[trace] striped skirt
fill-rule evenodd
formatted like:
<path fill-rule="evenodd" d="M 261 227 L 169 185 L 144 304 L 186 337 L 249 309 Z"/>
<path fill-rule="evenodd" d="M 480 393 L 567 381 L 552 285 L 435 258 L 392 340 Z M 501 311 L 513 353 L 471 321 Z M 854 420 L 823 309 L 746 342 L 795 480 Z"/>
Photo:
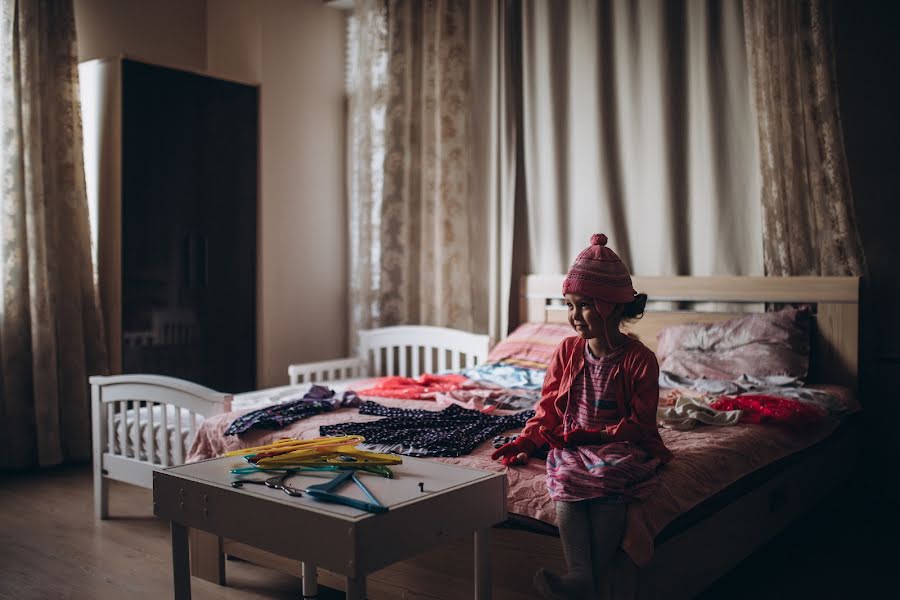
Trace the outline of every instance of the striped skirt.
<path fill-rule="evenodd" d="M 644 499 L 654 491 L 658 484 L 657 469 L 661 462 L 633 442 L 616 442 L 602 445 L 581 446 L 573 448 L 551 449 L 547 458 L 547 485 L 550 496 L 555 501 L 569 502 L 592 499 L 604 499 L 612 503 L 626 503 Z"/>

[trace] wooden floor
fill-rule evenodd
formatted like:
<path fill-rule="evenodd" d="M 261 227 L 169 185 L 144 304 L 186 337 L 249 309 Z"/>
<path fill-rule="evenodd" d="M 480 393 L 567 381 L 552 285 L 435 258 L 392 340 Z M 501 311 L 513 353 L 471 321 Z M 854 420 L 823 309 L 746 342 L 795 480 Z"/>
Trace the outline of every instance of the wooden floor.
<path fill-rule="evenodd" d="M 88 466 L 58 468 L 28 475 L 0 475 L 0 599 L 63 598 L 82 599 L 165 598 L 172 596 L 169 533 L 167 524 L 153 518 L 150 491 L 113 482 L 110 509 L 114 519 L 95 521 L 92 511 L 92 485 Z M 897 513 L 848 492 L 834 497 L 794 525 L 702 595 L 702 600 L 769 598 L 827 598 L 874 597 L 886 589 L 896 589 L 895 545 L 900 538 Z M 464 599 L 472 597 L 468 540 L 461 540 L 441 549 L 376 573 L 368 580 L 371 599 Z M 227 561 L 227 588 L 193 579 L 193 598 L 252 599 L 300 598 L 299 578 L 241 561 Z M 523 600 L 534 597 L 530 588 L 531 575 L 538 566 L 560 567 L 545 556 L 530 556 L 524 564 L 511 564 L 503 558 L 502 547 L 516 543 L 518 531 L 494 531 L 494 597 L 500 600 Z M 325 590 L 320 599 L 340 598 L 342 594 Z M 409 593 L 411 581 L 428 593 Z M 556 539 L 547 538 L 549 544 L 558 544 Z"/>

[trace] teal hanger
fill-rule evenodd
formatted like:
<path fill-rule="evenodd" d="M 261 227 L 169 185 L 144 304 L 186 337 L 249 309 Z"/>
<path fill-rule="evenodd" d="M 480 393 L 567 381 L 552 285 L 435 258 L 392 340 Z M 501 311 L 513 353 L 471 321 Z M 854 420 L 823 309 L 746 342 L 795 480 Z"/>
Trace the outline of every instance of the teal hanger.
<path fill-rule="evenodd" d="M 369 512 L 376 513 L 388 512 L 388 508 L 382 504 L 371 493 L 356 475 L 355 470 L 347 470 L 330 481 L 325 483 L 313 485 L 306 488 L 306 493 L 318 500 L 346 505 Z M 349 480 L 353 481 L 363 492 L 371 502 L 366 502 L 337 494 L 333 491 Z"/>
<path fill-rule="evenodd" d="M 363 465 L 347 465 L 294 467 L 281 469 L 277 468 L 264 468 L 253 466 L 234 468 L 229 471 L 231 474 L 238 475 L 261 473 L 290 473 L 306 471 L 341 471 L 354 470 L 363 471 L 389 479 L 393 479 L 393 472 L 387 465 L 379 465 L 365 464 Z"/>

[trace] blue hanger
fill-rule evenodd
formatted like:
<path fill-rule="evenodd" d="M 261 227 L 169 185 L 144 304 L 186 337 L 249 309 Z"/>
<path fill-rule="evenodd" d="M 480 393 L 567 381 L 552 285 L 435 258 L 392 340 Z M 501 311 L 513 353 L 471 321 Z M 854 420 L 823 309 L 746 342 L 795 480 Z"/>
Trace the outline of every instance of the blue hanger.
<path fill-rule="evenodd" d="M 388 511 L 387 507 L 380 503 L 357 477 L 354 470 L 346 470 L 327 483 L 312 485 L 306 488 L 305 492 L 317 500 L 342 504 L 373 513 L 380 513 Z M 333 491 L 349 480 L 354 481 L 371 502 L 366 502 L 334 493 Z"/>

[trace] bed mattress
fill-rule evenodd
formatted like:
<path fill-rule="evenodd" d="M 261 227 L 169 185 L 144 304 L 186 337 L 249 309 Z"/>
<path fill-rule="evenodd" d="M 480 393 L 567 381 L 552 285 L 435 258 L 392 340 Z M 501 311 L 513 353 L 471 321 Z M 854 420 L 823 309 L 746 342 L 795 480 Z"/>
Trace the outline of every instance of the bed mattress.
<path fill-rule="evenodd" d="M 819 423 L 800 431 L 764 425 L 742 424 L 726 427 L 701 426 L 687 431 L 661 429 L 661 436 L 675 458 L 660 470 L 660 485 L 657 492 L 643 502 L 629 505 L 622 548 L 637 565 L 646 564 L 652 557 L 656 537 L 673 521 L 750 474 L 824 440 L 839 427 L 840 420 L 830 417 Z M 188 458 L 188 462 L 219 456 L 227 451 L 264 444 L 285 437 L 309 438 L 319 436 L 319 426 L 351 421 L 362 422 L 375 420 L 379 417 L 358 414 L 357 409 L 343 409 L 302 420 L 276 431 L 253 431 L 241 436 L 225 436 L 224 431 L 236 417 L 250 411 L 246 409 L 207 418 L 199 428 Z M 534 459 L 526 466 L 508 469 L 490 458 L 493 448 L 489 440 L 481 443 L 470 455 L 429 459 L 491 471 L 506 471 L 509 485 L 508 511 L 520 520 L 541 522 L 546 528 L 555 528 L 557 513 L 546 489 L 544 461 Z M 431 401 L 372 398 L 381 404 L 392 407 L 438 410 L 444 407 Z M 857 405 L 847 389 L 829 388 L 852 413 Z"/>
<path fill-rule="evenodd" d="M 152 435 L 154 439 L 154 452 L 153 463 L 161 465 L 175 465 L 175 449 L 179 436 L 184 448 L 191 448 L 195 434 L 204 419 L 201 415 L 193 415 L 189 410 L 182 408 L 180 417 L 182 426 L 180 433 L 176 427 L 176 412 L 178 408 L 172 405 L 166 405 L 165 426 L 163 426 L 163 406 L 155 405 L 152 410 L 146 407 L 135 409 L 129 409 L 123 413 L 116 413 L 113 418 L 114 450 L 115 454 L 121 454 L 124 446 L 126 458 L 135 458 L 132 442 L 135 435 L 135 428 L 138 428 L 141 441 L 140 461 L 150 461 L 147 455 Z M 167 449 L 167 462 L 163 460 L 163 449 Z M 127 439 L 129 443 L 122 443 Z M 164 446 L 164 440 L 168 438 Z"/>

